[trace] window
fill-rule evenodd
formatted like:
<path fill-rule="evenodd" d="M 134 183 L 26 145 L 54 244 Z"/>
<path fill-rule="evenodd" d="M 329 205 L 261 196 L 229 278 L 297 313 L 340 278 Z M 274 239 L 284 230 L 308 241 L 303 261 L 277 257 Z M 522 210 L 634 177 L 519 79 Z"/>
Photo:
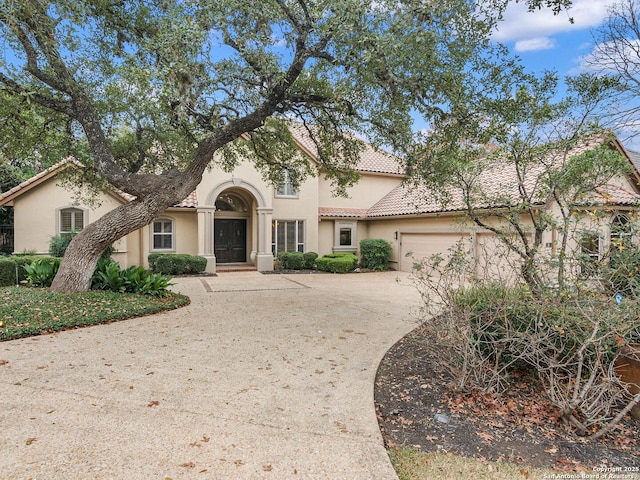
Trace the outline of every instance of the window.
<path fill-rule="evenodd" d="M 82 230 L 84 227 L 85 222 L 84 215 L 84 211 L 78 208 L 66 208 L 59 211 L 59 235 L 70 234 Z"/>
<path fill-rule="evenodd" d="M 625 215 L 621 214 L 615 216 L 611 225 L 611 237 L 610 237 L 612 249 L 617 249 L 621 250 L 631 246 L 632 234 L 629 218 Z"/>
<path fill-rule="evenodd" d="M 340 228 L 339 241 L 340 246 L 351 246 L 352 244 L 352 228 L 348 227 L 342 227 L 344 228 Z"/>
<path fill-rule="evenodd" d="M 219 195 L 215 202 L 215 206 L 217 211 L 228 212 L 247 212 L 248 208 L 246 202 L 239 196 L 235 194 L 231 193 L 224 193 Z"/>
<path fill-rule="evenodd" d="M 336 221 L 334 227 L 334 243 L 333 252 L 350 252 L 355 253 L 357 249 L 357 234 L 357 221 L 351 221 L 347 222 L 343 221 Z"/>
<path fill-rule="evenodd" d="M 278 220 L 274 220 L 272 224 L 272 251 L 274 255 L 281 251 L 294 252 L 292 251 L 304 252 L 304 221 L 300 220 L 286 221 Z"/>
<path fill-rule="evenodd" d="M 169 219 L 158 219 L 153 222 L 152 229 L 152 250 L 174 250 L 174 234 L 173 221 Z"/>
<path fill-rule="evenodd" d="M 292 182 L 288 171 L 285 171 L 284 180 L 277 185 L 276 190 L 276 197 L 297 197 L 298 193 L 294 186 Z"/>
<path fill-rule="evenodd" d="M 581 252 L 580 259 L 580 270 L 582 275 L 586 277 L 590 277 L 597 273 L 599 268 L 599 264 L 601 259 L 600 246 L 600 236 L 596 233 L 587 233 L 581 238 L 580 245 Z"/>

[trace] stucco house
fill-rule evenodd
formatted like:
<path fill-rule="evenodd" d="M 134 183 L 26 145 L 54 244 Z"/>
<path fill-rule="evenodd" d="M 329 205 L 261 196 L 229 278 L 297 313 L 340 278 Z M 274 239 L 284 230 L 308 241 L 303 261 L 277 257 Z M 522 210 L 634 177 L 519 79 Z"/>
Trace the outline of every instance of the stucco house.
<path fill-rule="evenodd" d="M 391 155 L 367 145 L 362 152 L 358 168 L 362 179 L 349 190 L 349 198 L 334 197 L 330 183 L 321 176 L 307 178 L 296 190 L 288 184 L 276 186 L 266 183 L 250 162 L 243 162 L 230 174 L 216 167 L 206 172 L 198 188 L 182 202 L 168 209 L 149 225 L 129 234 L 116 243 L 113 257 L 123 266 L 148 265 L 147 257 L 150 252 L 187 253 L 208 258 L 207 272 L 215 272 L 217 264 L 252 264 L 259 271 L 272 271 L 274 256 L 281 251 L 314 251 L 321 255 L 337 251 L 358 252 L 359 241 L 366 238 L 383 238 L 392 244 L 391 268 L 410 272 L 415 259 L 444 251 L 464 237 L 474 246 L 484 245 L 492 235 L 464 222 L 463 207 L 454 194 L 450 203 L 444 206 L 424 192 L 405 184 L 400 162 Z M 130 198 L 116 191 L 103 192 L 98 207 L 74 201 L 74 196 L 59 183 L 58 176 L 64 168 L 76 168 L 73 162 L 67 160 L 51 167 L 1 195 L 0 206 L 14 207 L 15 252 L 32 251 L 46 255 L 51 236 L 80 229 Z M 639 175 L 637 167 L 632 175 L 617 179 L 602 188 L 600 202 L 610 209 L 610 218 L 599 226 L 597 250 L 604 250 L 617 214 L 634 210 L 640 203 Z M 491 172 L 487 179 L 498 189 L 513 190 L 513 174 L 506 172 Z M 298 147 L 312 161 L 316 161 L 314 145 L 308 138 L 294 134 Z M 558 233 L 550 230 L 543 242 L 546 248 L 554 250 Z M 632 158 L 618 140 L 607 142 L 631 162 Z"/>

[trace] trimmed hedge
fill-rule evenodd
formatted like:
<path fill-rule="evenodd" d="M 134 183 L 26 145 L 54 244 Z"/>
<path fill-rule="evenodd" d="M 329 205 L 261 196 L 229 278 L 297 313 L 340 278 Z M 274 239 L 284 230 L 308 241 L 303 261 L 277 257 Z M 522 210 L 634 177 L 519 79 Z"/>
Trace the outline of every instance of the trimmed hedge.
<path fill-rule="evenodd" d="M 334 273 L 345 273 L 350 272 L 356 269 L 358 265 L 358 257 L 352 253 L 334 253 L 332 254 L 328 254 L 322 257 L 316 259 L 316 265 L 318 270 Z"/>
<path fill-rule="evenodd" d="M 315 252 L 288 252 L 282 251 L 277 254 L 276 259 L 276 269 L 291 269 L 293 270 L 310 269 L 314 268 L 315 260 L 319 255 Z"/>
<path fill-rule="evenodd" d="M 49 257 L 34 255 L 22 255 L 16 256 L 0 257 L 0 286 L 11 286 L 16 284 L 16 266 L 18 266 L 18 283 L 25 281 L 27 277 L 27 273 L 23 265 L 29 265 L 35 260 Z"/>
<path fill-rule="evenodd" d="M 186 254 L 173 254 L 153 253 L 148 255 L 149 268 L 154 273 L 161 273 L 167 275 L 175 275 L 201 273 L 206 269 L 207 259 L 201 256 L 194 256 Z"/>
<path fill-rule="evenodd" d="M 361 263 L 360 264 L 362 268 L 374 270 L 387 270 L 392 248 L 391 244 L 387 241 L 383 239 L 365 239 L 360 242 Z"/>

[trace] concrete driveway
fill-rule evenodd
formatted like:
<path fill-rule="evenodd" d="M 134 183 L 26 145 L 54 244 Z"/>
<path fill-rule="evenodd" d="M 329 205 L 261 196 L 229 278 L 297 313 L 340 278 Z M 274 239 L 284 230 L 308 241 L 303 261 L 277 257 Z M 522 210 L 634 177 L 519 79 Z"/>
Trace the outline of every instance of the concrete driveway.
<path fill-rule="evenodd" d="M 386 454 L 376 422 L 373 400 L 374 380 L 378 363 L 388 348 L 415 326 L 414 314 L 420 299 L 406 273 L 394 272 L 339 275 L 265 275 L 255 272 L 237 272 L 210 277 L 177 279 L 174 289 L 192 297 L 191 305 L 173 312 L 45 336 L 0 343 L 0 479 L 357 479 L 396 479 Z"/>

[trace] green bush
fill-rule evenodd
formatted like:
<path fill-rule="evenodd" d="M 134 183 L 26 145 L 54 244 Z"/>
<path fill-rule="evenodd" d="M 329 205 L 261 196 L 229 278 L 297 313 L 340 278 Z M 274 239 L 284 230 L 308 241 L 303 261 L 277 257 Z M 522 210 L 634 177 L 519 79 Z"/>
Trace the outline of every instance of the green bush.
<path fill-rule="evenodd" d="M 304 268 L 305 261 L 304 256 L 302 252 L 290 252 L 287 262 L 289 268 L 295 270 L 300 270 Z"/>
<path fill-rule="evenodd" d="M 62 258 L 65 254 L 68 247 L 71 241 L 77 234 L 77 231 L 72 233 L 66 234 L 51 237 L 49 244 L 49 255 L 53 257 Z M 102 253 L 100 258 L 106 259 L 110 259 L 112 254 L 114 250 L 112 246 L 108 246 Z"/>
<path fill-rule="evenodd" d="M 34 254 L 26 255 L 20 255 L 1 257 L 0 260 L 0 286 L 16 285 L 16 268 L 17 266 L 18 276 L 17 282 L 19 283 L 26 280 L 27 273 L 23 266 L 30 264 L 38 259 L 45 258 L 49 258 L 40 256 Z"/>
<path fill-rule="evenodd" d="M 358 264 L 358 257 L 351 253 L 335 253 L 333 254 L 329 254 L 316 259 L 316 265 L 318 270 L 334 273 L 346 273 L 355 270 Z"/>
<path fill-rule="evenodd" d="M 306 252 L 303 254 L 304 260 L 304 268 L 307 269 L 311 269 L 314 267 L 316 259 L 318 258 L 318 254 L 315 252 Z"/>
<path fill-rule="evenodd" d="M 186 254 L 169 254 L 153 253 L 148 255 L 149 268 L 154 273 L 160 273 L 166 275 L 176 275 L 202 273 L 206 268 L 207 259 L 201 256 L 194 256 Z"/>
<path fill-rule="evenodd" d="M 153 273 L 141 266 L 132 266 L 124 270 L 121 269 L 118 263 L 110 261 L 103 261 L 98 264 L 92 280 L 92 289 L 107 290 L 122 293 L 133 293 L 158 297 L 163 297 L 169 294 L 168 286 L 172 285 L 170 278 L 161 274 Z"/>
<path fill-rule="evenodd" d="M 282 251 L 277 253 L 276 258 L 276 269 L 285 269 L 289 268 L 288 264 L 288 260 L 291 253 L 286 251 Z"/>
<path fill-rule="evenodd" d="M 26 280 L 29 286 L 37 286 L 50 287 L 57 272 L 60 264 L 60 259 L 52 257 L 42 257 L 29 264 L 25 264 L 24 268 L 26 271 Z"/>
<path fill-rule="evenodd" d="M 392 247 L 390 243 L 382 239 L 365 239 L 360 242 L 360 250 L 361 256 L 360 265 L 364 268 L 374 270 L 387 270 Z"/>
<path fill-rule="evenodd" d="M 73 233 L 71 234 L 67 234 L 56 236 L 50 237 L 49 248 L 49 255 L 53 257 L 63 257 L 69 244 L 73 238 L 77 234 Z"/>

